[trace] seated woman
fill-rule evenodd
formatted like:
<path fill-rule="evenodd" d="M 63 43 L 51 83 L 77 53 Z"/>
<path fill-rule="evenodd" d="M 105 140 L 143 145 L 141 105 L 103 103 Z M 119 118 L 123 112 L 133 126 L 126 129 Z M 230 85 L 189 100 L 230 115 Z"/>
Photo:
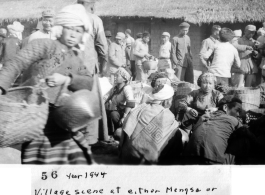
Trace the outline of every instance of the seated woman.
<path fill-rule="evenodd" d="M 90 151 L 84 136 L 80 131 L 75 132 L 70 132 L 58 126 L 53 115 L 57 108 L 55 105 L 62 88 L 61 85 L 67 84 L 67 94 L 78 90 L 85 89 L 91 90 L 93 83 L 91 78 L 79 55 L 82 51 L 78 47 L 82 42 L 85 31 L 89 30 L 89 23 L 85 8 L 79 4 L 67 6 L 61 10 L 55 18 L 55 24 L 57 31 L 58 40 L 44 39 L 34 40 L 19 52 L 13 59 L 8 61 L 0 73 L 0 89 L 1 94 L 5 94 L 19 74 L 24 70 L 23 78 L 27 85 L 37 85 L 40 79 L 46 79 L 47 84 L 51 87 L 47 91 L 50 105 L 48 121 L 43 133 L 39 138 L 23 144 L 22 149 L 22 164 L 91 164 L 91 159 L 89 155 Z"/>
<path fill-rule="evenodd" d="M 175 159 L 178 153 L 177 149 L 182 150 L 182 134 L 180 130 L 178 130 L 179 123 L 176 121 L 174 116 L 169 109 L 170 108 L 174 91 L 172 87 L 166 84 L 158 86 L 153 92 L 152 101 L 148 103 L 141 104 L 129 113 L 128 117 L 125 119 L 123 127 L 122 136 L 120 144 L 121 151 L 120 155 L 123 164 L 154 164 L 163 163 L 160 161 L 168 162 L 173 159 Z M 160 159 L 163 155 L 164 159 Z"/>
<path fill-rule="evenodd" d="M 117 129 L 121 127 L 124 119 L 130 111 L 131 109 L 135 107 L 135 103 L 133 93 L 132 86 L 128 85 L 128 81 L 130 81 L 131 76 L 128 71 L 126 71 L 123 67 L 119 68 L 116 74 L 116 86 L 115 86 L 111 89 L 110 94 L 108 98 L 105 103 L 107 112 L 108 119 L 108 123 L 110 134 L 114 133 Z M 113 128 L 114 125 L 114 130 Z"/>
<path fill-rule="evenodd" d="M 211 73 L 207 72 L 202 74 L 201 74 L 197 82 L 200 87 L 200 89 L 190 92 L 184 99 L 180 101 L 180 105 L 181 109 L 184 113 L 183 118 L 179 120 L 181 120 L 181 128 L 183 128 L 189 134 L 192 128 L 192 125 L 196 123 L 199 117 L 203 115 L 206 111 L 211 112 L 215 111 L 217 110 L 216 106 L 217 106 L 219 102 L 223 97 L 222 93 L 214 89 L 216 84 L 216 77 Z"/>

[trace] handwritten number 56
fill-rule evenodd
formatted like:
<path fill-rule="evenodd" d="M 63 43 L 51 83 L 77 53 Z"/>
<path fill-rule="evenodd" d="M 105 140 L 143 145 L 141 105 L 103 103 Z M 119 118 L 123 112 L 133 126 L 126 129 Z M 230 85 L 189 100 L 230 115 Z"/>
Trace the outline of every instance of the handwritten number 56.
<path fill-rule="evenodd" d="M 41 179 L 43 180 L 47 180 L 48 179 L 47 172 L 42 172 L 42 176 Z M 54 179 L 56 179 L 58 177 L 57 172 L 58 171 L 54 171 L 51 173 L 51 177 Z"/>

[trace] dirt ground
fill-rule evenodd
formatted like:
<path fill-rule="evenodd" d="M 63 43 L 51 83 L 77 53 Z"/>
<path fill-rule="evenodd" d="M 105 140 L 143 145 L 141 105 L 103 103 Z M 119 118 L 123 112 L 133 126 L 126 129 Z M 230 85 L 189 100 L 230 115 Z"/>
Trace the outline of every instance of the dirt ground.
<path fill-rule="evenodd" d="M 113 141 L 105 142 L 99 142 L 91 148 L 92 150 L 93 158 L 97 164 L 114 165 L 121 164 L 118 156 L 119 155 L 118 148 L 118 144 L 120 144 L 116 141 L 112 140 Z"/>

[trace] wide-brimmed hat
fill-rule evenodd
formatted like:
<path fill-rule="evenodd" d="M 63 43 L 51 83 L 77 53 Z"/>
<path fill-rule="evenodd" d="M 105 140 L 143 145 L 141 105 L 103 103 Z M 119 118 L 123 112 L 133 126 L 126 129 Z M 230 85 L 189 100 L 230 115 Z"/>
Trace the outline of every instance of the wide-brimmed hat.
<path fill-rule="evenodd" d="M 101 117 L 100 106 L 99 98 L 98 98 L 97 94 L 94 93 L 88 90 L 79 90 L 68 97 L 63 101 L 62 105 L 57 108 L 56 109 L 53 114 L 54 121 L 62 128 L 69 131 L 74 132 L 75 132 L 87 126 L 88 123 Z"/>

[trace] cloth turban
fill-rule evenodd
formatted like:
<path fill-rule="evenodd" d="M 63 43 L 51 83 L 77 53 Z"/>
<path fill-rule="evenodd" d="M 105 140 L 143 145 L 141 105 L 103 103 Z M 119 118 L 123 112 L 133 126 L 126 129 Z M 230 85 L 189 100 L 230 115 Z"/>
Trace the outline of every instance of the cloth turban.
<path fill-rule="evenodd" d="M 265 34 L 265 30 L 262 28 L 260 28 L 257 32 L 262 35 L 264 35 Z"/>
<path fill-rule="evenodd" d="M 234 33 L 236 37 L 241 37 L 242 35 L 242 30 L 234 30 Z"/>
<path fill-rule="evenodd" d="M 161 90 L 153 94 L 152 93 L 152 97 L 153 101 L 163 101 L 171 98 L 172 96 L 173 98 L 174 93 L 174 89 L 170 86 L 166 84 L 165 84 Z"/>
<path fill-rule="evenodd" d="M 127 81 L 129 81 L 131 77 L 130 73 L 126 70 L 124 68 L 120 67 L 117 72 L 117 74 L 119 74 Z"/>
<path fill-rule="evenodd" d="M 5 37 L 6 37 L 7 33 L 7 30 L 3 28 L 1 28 L 0 31 L 0 36 Z"/>
<path fill-rule="evenodd" d="M 84 27 L 86 31 L 90 31 L 92 28 L 92 27 L 85 9 L 84 6 L 83 6 L 79 4 L 73 4 L 75 5 L 70 5 L 63 8 L 55 17 L 55 26 L 64 26 L 69 27 L 84 26 Z"/>
<path fill-rule="evenodd" d="M 18 32 L 21 33 L 24 31 L 24 27 L 20 22 L 14 21 L 12 25 L 8 25 L 7 28 L 9 32 L 14 33 Z"/>

